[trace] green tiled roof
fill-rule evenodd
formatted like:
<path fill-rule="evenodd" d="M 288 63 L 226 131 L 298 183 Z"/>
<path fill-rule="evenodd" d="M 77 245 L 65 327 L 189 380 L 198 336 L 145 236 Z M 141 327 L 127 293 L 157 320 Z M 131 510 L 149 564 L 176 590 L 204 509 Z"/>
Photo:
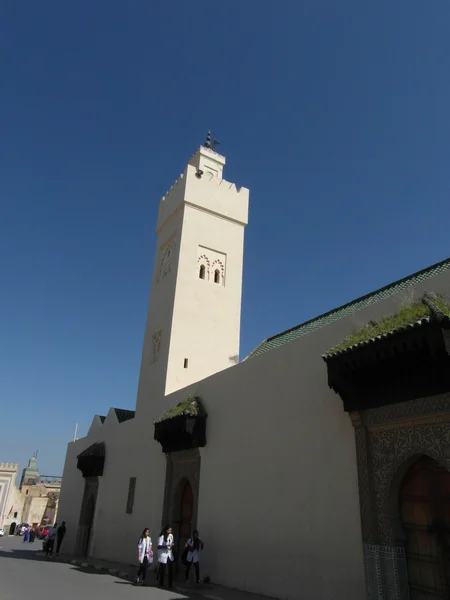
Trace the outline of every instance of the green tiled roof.
<path fill-rule="evenodd" d="M 121 423 L 127 421 L 135 417 L 135 411 L 131 410 L 114 408 L 119 423 Z"/>
<path fill-rule="evenodd" d="M 450 270 L 450 258 L 445 260 L 397 281 L 369 294 L 364 296 L 333 310 L 269 338 L 262 342 L 247 358 L 254 357 L 269 351 L 292 341 L 315 330 L 332 323 L 365 307 L 390 297 L 420 282 L 425 281 L 443 272 Z"/>

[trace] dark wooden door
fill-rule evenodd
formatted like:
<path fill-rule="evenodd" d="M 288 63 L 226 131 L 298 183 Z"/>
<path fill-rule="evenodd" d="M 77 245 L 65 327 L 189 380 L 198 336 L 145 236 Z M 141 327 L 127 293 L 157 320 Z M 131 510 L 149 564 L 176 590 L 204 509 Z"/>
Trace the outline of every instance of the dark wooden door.
<path fill-rule="evenodd" d="M 76 553 L 82 556 L 89 556 L 90 544 L 93 532 L 95 512 L 98 489 L 98 478 L 85 478 L 85 489 L 80 514 L 77 539 L 76 548 Z"/>
<path fill-rule="evenodd" d="M 89 554 L 90 545 L 93 528 L 96 502 L 96 498 L 93 494 L 90 498 L 86 507 L 85 520 L 86 534 L 84 538 L 82 552 L 83 556 L 88 556 Z"/>
<path fill-rule="evenodd" d="M 406 553 L 411 600 L 448 600 L 450 587 L 450 473 L 429 457 L 422 457 L 413 464 L 404 478 L 400 494 L 400 504 L 401 516 L 406 536 Z"/>
<path fill-rule="evenodd" d="M 178 547 L 179 553 L 182 552 L 191 534 L 192 521 L 194 501 L 193 492 L 190 483 L 186 480 L 181 496 L 180 517 L 180 521 Z"/>

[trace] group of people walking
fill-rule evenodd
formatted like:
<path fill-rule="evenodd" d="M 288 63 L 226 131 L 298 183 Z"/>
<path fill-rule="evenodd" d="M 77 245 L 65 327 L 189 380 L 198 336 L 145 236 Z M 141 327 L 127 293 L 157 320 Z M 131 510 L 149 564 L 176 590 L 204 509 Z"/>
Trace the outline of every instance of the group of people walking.
<path fill-rule="evenodd" d="M 24 528 L 23 532 L 19 532 L 23 535 L 23 543 L 34 543 L 34 542 L 36 538 L 36 531 L 34 527 L 33 527 L 27 526 L 29 527 Z"/>
<path fill-rule="evenodd" d="M 56 541 L 56 555 L 59 555 L 61 545 L 65 536 L 66 532 L 66 525 L 64 520 L 59 528 L 56 522 L 50 529 L 44 541 L 44 549 L 46 556 L 53 556 L 53 552 L 55 543 Z"/>
<path fill-rule="evenodd" d="M 175 547 L 175 542 L 171 527 L 168 525 L 162 531 L 158 539 L 157 553 L 158 561 L 158 566 L 156 574 L 159 586 L 164 588 L 164 582 L 166 570 L 168 574 L 168 585 L 169 589 L 173 589 L 173 564 L 176 560 Z M 196 582 L 200 583 L 199 553 L 203 548 L 204 544 L 199 537 L 198 531 L 194 530 L 191 536 L 186 543 L 182 556 L 182 561 L 185 567 L 185 582 L 188 583 L 192 564 L 194 565 L 196 578 Z M 149 529 L 145 527 L 138 543 L 138 553 L 139 567 L 136 578 L 136 584 L 141 586 L 145 581 L 148 568 L 153 562 L 153 547 Z"/>

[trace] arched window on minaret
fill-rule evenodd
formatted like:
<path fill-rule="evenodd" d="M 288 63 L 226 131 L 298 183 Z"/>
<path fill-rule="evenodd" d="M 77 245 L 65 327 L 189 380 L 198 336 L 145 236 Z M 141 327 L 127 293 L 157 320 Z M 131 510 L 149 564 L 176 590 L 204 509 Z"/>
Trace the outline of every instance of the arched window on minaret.
<path fill-rule="evenodd" d="M 220 270 L 218 269 L 217 268 L 214 272 L 214 283 L 220 284 Z"/>
<path fill-rule="evenodd" d="M 201 264 L 199 270 L 199 278 L 204 280 L 206 276 L 206 269 L 205 265 Z"/>

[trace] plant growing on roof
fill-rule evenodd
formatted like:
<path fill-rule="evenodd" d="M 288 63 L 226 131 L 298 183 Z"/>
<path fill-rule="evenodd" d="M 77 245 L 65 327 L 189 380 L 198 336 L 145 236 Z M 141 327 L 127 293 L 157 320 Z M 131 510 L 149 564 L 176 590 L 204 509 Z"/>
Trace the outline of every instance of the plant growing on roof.
<path fill-rule="evenodd" d="M 371 321 L 356 330 L 339 344 L 327 352 L 329 356 L 343 351 L 354 345 L 364 342 L 382 335 L 390 333 L 398 329 L 425 319 L 429 319 L 435 317 L 435 313 L 439 311 L 445 315 L 450 315 L 450 300 L 443 295 L 431 294 L 426 294 L 421 301 L 412 303 L 406 302 L 401 304 L 399 310 L 395 313 L 385 317 L 378 321 Z"/>
<path fill-rule="evenodd" d="M 160 417 L 155 423 L 159 423 L 180 416 L 196 417 L 199 416 L 207 416 L 206 412 L 202 404 L 200 399 L 192 394 L 189 394 L 187 399 L 173 406 Z"/>

